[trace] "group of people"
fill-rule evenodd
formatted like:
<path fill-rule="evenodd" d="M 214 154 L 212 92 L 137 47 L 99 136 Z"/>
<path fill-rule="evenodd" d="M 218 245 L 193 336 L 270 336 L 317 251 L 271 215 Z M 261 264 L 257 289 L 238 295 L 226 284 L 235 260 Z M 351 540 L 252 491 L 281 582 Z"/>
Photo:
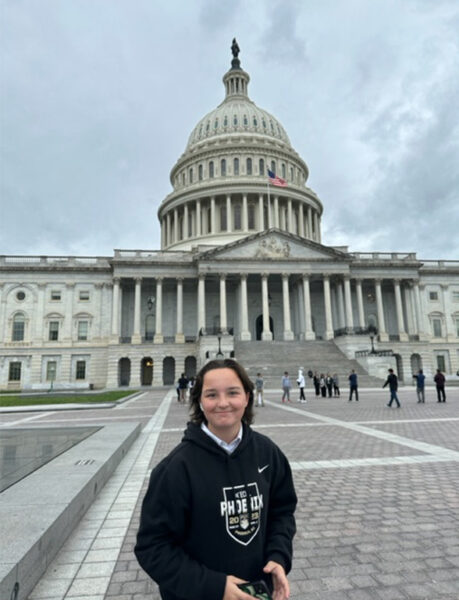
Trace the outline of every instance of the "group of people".
<path fill-rule="evenodd" d="M 187 403 L 187 398 L 190 393 L 195 381 L 194 377 L 189 377 L 191 378 L 186 377 L 185 373 L 182 373 L 180 378 L 178 379 L 176 388 L 177 394 L 177 401 L 180 403 Z"/>
<path fill-rule="evenodd" d="M 328 373 L 325 376 L 324 372 L 319 375 L 316 371 L 312 376 L 313 381 L 313 385 L 315 389 L 315 395 L 323 397 L 333 397 L 331 396 L 340 397 L 340 386 L 339 377 L 337 373 L 332 374 Z"/>

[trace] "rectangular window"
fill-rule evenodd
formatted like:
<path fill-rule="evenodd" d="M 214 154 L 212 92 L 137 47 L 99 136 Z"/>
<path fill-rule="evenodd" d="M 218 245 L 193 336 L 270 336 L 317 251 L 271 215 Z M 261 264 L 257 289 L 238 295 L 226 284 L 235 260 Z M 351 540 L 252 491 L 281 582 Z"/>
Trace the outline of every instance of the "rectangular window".
<path fill-rule="evenodd" d="M 82 301 L 89 301 L 90 297 L 89 291 L 87 290 L 81 290 L 79 293 L 79 300 Z"/>
<path fill-rule="evenodd" d="M 46 365 L 46 381 L 55 381 L 56 377 L 57 369 L 57 362 L 55 361 L 48 361 Z"/>
<path fill-rule="evenodd" d="M 76 362 L 76 380 L 84 380 L 86 377 L 86 361 L 80 360 Z"/>
<path fill-rule="evenodd" d="M 78 324 L 78 340 L 80 341 L 84 341 L 88 339 L 88 335 L 89 325 L 88 321 L 79 321 Z"/>
<path fill-rule="evenodd" d="M 220 227 L 221 231 L 226 231 L 227 229 L 227 219 L 226 206 L 221 206 L 220 209 Z"/>
<path fill-rule="evenodd" d="M 452 298 L 453 302 L 459 302 L 459 291 L 454 291 L 453 289 L 452 294 Z"/>
<path fill-rule="evenodd" d="M 56 341 L 58 340 L 59 332 L 59 322 L 57 321 L 50 321 L 49 324 L 49 341 Z"/>
<path fill-rule="evenodd" d="M 22 363 L 18 361 L 14 361 L 9 363 L 9 375 L 8 380 L 11 381 L 20 381 L 21 379 L 21 369 Z"/>
<path fill-rule="evenodd" d="M 51 301 L 60 301 L 61 299 L 61 291 L 59 290 L 52 290 L 51 293 Z"/>
<path fill-rule="evenodd" d="M 442 355 L 437 355 L 436 359 L 437 361 L 437 369 L 438 369 L 443 372 L 446 372 L 446 364 L 445 357 Z"/>
<path fill-rule="evenodd" d="M 23 319 L 15 319 L 13 322 L 12 337 L 12 341 L 23 341 L 24 339 L 25 327 L 25 323 Z"/>
<path fill-rule="evenodd" d="M 433 291 L 429 292 L 429 297 L 430 301 L 437 301 L 438 299 L 438 292 L 434 292 Z"/>
<path fill-rule="evenodd" d="M 248 205 L 248 229 L 255 229 L 255 208 L 253 204 Z"/>
<path fill-rule="evenodd" d="M 234 229 L 237 231 L 241 230 L 241 206 L 237 203 L 234 207 Z"/>
<path fill-rule="evenodd" d="M 442 337 L 442 328 L 441 319 L 433 319 L 432 322 L 433 329 L 433 333 L 434 337 Z"/>

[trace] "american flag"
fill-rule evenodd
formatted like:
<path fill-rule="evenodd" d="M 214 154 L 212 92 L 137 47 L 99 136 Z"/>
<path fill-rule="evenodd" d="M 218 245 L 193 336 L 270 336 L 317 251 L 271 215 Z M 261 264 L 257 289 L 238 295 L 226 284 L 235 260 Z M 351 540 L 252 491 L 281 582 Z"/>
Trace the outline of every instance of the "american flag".
<path fill-rule="evenodd" d="M 277 176 L 276 175 L 275 173 L 268 169 L 268 180 L 272 185 L 280 187 L 287 187 L 287 182 L 283 179 Z"/>

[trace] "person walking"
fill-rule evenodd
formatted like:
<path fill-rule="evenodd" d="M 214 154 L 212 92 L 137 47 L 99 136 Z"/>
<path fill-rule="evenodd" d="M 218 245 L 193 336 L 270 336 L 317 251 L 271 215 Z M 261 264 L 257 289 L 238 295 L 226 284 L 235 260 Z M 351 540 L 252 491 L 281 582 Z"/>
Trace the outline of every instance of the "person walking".
<path fill-rule="evenodd" d="M 335 373 L 333 376 L 333 390 L 335 398 L 336 396 L 338 397 L 340 396 L 339 379 L 338 374 Z"/>
<path fill-rule="evenodd" d="M 300 394 L 298 401 L 302 403 L 306 403 L 305 393 L 304 395 L 305 382 L 305 378 L 303 373 L 303 369 L 299 368 L 297 383 L 299 388 Z"/>
<path fill-rule="evenodd" d="M 446 402 L 445 387 L 445 377 L 441 371 L 440 369 L 437 369 L 436 375 L 434 377 L 434 381 L 436 385 L 437 397 L 437 401 L 440 402 Z"/>
<path fill-rule="evenodd" d="M 417 374 L 414 374 L 413 377 L 416 381 L 416 391 L 418 399 L 417 403 L 425 403 L 425 376 L 422 369 L 420 369 Z"/>
<path fill-rule="evenodd" d="M 398 383 L 398 379 L 394 372 L 392 368 L 388 369 L 389 374 L 385 382 L 382 387 L 384 388 L 389 384 L 390 394 L 390 401 L 386 406 L 391 407 L 393 400 L 395 400 L 398 408 L 401 406 L 397 395 Z"/>
<path fill-rule="evenodd" d="M 264 381 L 262 375 L 261 377 L 261 373 L 257 373 L 257 376 L 255 380 L 255 388 L 256 394 L 257 406 L 264 406 Z"/>
<path fill-rule="evenodd" d="M 280 448 L 269 438 L 252 429 L 254 385 L 241 365 L 232 359 L 209 361 L 198 374 L 191 395 L 190 421 L 181 442 L 153 469 L 142 505 L 139 527 L 134 551 L 139 564 L 158 585 L 161 600 L 250 600 L 252 596 L 242 591 L 238 585 L 246 581 L 264 580 L 275 600 L 287 600 L 290 593 L 287 575 L 291 568 L 293 551 L 292 543 L 296 530 L 294 514 L 297 502 L 290 465 Z"/>
<path fill-rule="evenodd" d="M 331 373 L 327 373 L 325 380 L 328 393 L 328 397 L 332 397 L 333 380 L 330 374 Z"/>
<path fill-rule="evenodd" d="M 286 401 L 290 402 L 290 392 L 291 384 L 288 372 L 286 370 L 282 378 L 282 383 L 281 383 L 283 391 L 282 402 Z"/>
<path fill-rule="evenodd" d="M 349 402 L 350 401 L 352 401 L 353 396 L 355 393 L 355 400 L 359 402 L 358 391 L 358 377 L 354 370 L 352 370 L 351 373 L 348 378 L 350 386 Z"/>

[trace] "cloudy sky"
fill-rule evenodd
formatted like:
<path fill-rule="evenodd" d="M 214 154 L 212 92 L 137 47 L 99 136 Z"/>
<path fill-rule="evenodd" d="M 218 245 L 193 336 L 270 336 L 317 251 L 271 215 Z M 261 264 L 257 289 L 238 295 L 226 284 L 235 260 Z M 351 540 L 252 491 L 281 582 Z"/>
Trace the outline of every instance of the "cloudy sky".
<path fill-rule="evenodd" d="M 0 254 L 111 255 L 114 248 L 159 249 L 158 206 L 171 189 L 168 173 L 185 148 L 189 134 L 199 119 L 219 104 L 225 95 L 221 78 L 230 65 L 232 37 L 237 36 L 242 66 L 250 75 L 249 97 L 281 121 L 294 147 L 310 167 L 309 184 L 324 204 L 322 239 L 326 245 L 348 245 L 351 251 L 410 251 L 425 259 L 459 259 L 459 4 L 458 0 L 125 0 L 0 0 Z"/>

